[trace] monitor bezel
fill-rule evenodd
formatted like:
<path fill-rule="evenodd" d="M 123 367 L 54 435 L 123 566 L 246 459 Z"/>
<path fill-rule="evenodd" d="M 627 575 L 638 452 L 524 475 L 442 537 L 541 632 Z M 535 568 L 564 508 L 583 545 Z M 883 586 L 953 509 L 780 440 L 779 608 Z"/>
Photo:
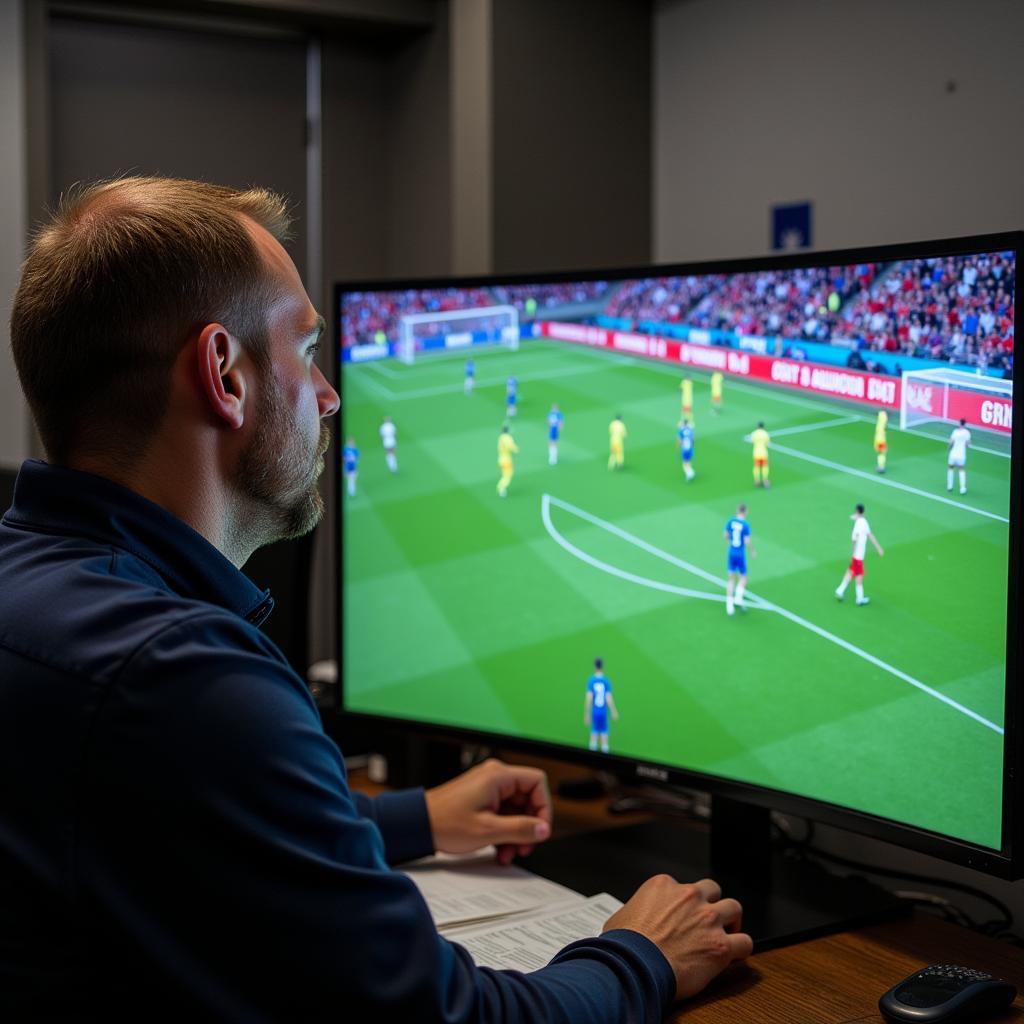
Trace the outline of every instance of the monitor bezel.
<path fill-rule="evenodd" d="M 1022 564 L 1021 523 L 1022 474 L 1013 470 L 1022 464 L 1022 428 L 1015 421 L 1011 436 L 1010 510 L 1007 593 L 1002 848 L 995 850 L 898 821 L 809 797 L 675 766 L 613 754 L 601 754 L 566 745 L 469 728 L 346 709 L 345 702 L 344 635 L 344 508 L 340 460 L 346 410 L 343 386 L 342 337 L 342 295 L 353 292 L 440 288 L 461 288 L 745 272 L 964 255 L 1014 250 L 1018 259 L 1024 244 L 1024 230 L 906 243 L 706 261 L 591 268 L 578 270 L 339 281 L 333 285 L 331 310 L 333 382 L 342 400 L 340 414 L 333 419 L 333 526 L 337 550 L 333 568 L 337 604 L 334 626 L 339 691 L 337 711 L 353 723 L 420 737 L 487 745 L 504 750 L 540 755 L 617 773 L 647 784 L 687 787 L 837 827 L 1005 879 L 1024 878 L 1024 808 L 1018 814 L 1013 797 L 1024 766 L 1020 697 L 1016 683 L 1021 665 L 1020 608 Z M 1015 287 L 1014 324 L 1019 317 L 1021 300 Z"/>

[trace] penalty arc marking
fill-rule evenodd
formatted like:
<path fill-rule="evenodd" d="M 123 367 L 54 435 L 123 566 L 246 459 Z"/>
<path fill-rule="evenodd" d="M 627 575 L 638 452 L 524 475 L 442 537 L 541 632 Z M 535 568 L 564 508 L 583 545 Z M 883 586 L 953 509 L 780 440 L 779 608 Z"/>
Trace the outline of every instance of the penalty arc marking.
<path fill-rule="evenodd" d="M 550 509 L 552 505 L 608 532 L 668 563 L 724 588 L 726 582 L 719 577 L 687 562 L 568 502 L 545 493 L 541 502 L 541 515 L 546 531 L 563 549 L 587 564 L 633 583 L 653 589 L 699 599 L 725 602 L 725 596 L 676 586 L 636 575 L 617 568 L 590 555 L 568 541 L 552 523 Z M 937 690 L 853 644 L 778 605 L 758 597 L 748 590 L 747 594 L 752 607 L 774 612 L 923 692 L 1000 735 L 1004 734 L 1003 728 Z"/>

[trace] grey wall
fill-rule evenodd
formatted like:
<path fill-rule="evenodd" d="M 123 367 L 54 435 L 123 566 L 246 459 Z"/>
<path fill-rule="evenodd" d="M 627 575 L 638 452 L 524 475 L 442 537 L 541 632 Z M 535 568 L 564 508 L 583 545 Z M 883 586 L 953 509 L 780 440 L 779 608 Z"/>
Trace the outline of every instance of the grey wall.
<path fill-rule="evenodd" d="M 586 0 L 582 2 L 539 0 L 495 0 L 493 7 L 493 145 L 494 271 L 525 271 L 643 263 L 651 259 L 650 9 L 647 3 L 636 0 Z"/>
<path fill-rule="evenodd" d="M 21 0 L 3 0 L 0 4 L 0 312 L 3 342 L 0 346 L 0 467 L 15 468 L 29 453 L 29 425 L 28 415 L 14 367 L 9 344 L 9 321 L 11 300 L 17 284 L 26 229 L 27 189 L 27 145 L 25 129 L 24 46 Z"/>
<path fill-rule="evenodd" d="M 743 256 L 769 250 L 769 205 L 789 201 L 814 200 L 815 249 L 918 240 L 1024 227 L 1024 193 L 1020 175 L 1024 146 L 1019 127 L 1024 101 L 1024 6 L 1015 0 L 863 0 L 855 5 L 806 0 L 660 0 L 654 15 L 654 253 L 658 261 Z"/>

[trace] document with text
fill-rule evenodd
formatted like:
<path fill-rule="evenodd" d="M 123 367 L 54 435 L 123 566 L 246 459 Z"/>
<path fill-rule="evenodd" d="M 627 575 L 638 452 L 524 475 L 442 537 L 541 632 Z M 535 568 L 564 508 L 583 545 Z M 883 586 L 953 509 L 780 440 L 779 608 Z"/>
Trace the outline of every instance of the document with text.
<path fill-rule="evenodd" d="M 578 940 L 599 935 L 607 919 L 622 906 L 621 902 L 607 893 L 587 898 L 579 896 L 541 911 L 476 925 L 450 929 L 445 932 L 445 937 L 464 946 L 471 954 L 477 965 L 483 967 L 532 971 L 543 967 L 565 946 Z"/>

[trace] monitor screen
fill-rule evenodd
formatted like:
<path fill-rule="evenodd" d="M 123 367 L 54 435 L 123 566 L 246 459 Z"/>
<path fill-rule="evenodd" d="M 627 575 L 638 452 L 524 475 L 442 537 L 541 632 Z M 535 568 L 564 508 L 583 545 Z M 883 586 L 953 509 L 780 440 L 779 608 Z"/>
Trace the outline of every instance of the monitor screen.
<path fill-rule="evenodd" d="M 549 279 L 338 287 L 343 410 L 340 468 L 343 704 L 354 712 L 640 765 L 651 776 L 729 783 L 852 812 L 995 853 L 1009 850 L 1006 810 L 1008 617 L 1016 575 L 1010 527 L 1016 235 L 926 245 Z"/>

